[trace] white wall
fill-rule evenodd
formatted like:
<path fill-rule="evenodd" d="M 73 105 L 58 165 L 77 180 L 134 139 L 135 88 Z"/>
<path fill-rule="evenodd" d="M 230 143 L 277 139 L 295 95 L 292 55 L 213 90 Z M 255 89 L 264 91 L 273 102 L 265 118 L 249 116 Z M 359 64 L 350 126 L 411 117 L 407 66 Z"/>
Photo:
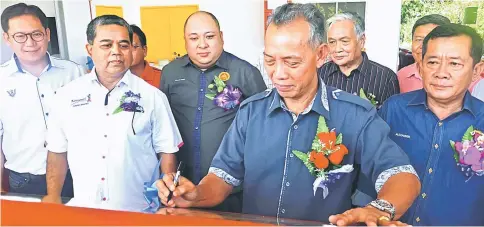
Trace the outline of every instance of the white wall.
<path fill-rule="evenodd" d="M 87 53 L 85 47 L 87 43 L 86 32 L 87 26 L 91 19 L 89 10 L 89 4 L 88 0 L 63 0 L 63 7 L 65 23 L 66 32 L 67 44 L 69 59 L 70 60 L 82 65 L 82 66 L 86 67 L 87 57 Z"/>
<path fill-rule="evenodd" d="M 383 65 L 388 67 L 396 72 L 398 65 L 398 51 L 400 30 L 401 8 L 401 0 L 322 0 L 294 0 L 291 2 L 304 3 L 313 3 L 336 2 L 360 2 L 365 1 L 366 3 L 365 17 L 366 35 L 366 41 L 365 48 L 370 59 Z"/>
<path fill-rule="evenodd" d="M 258 58 L 262 52 L 264 35 L 263 14 L 264 5 L 262 0 L 167 0 L 132 0 L 128 1 L 110 0 L 92 0 L 93 15 L 95 15 L 95 5 L 119 6 L 123 6 L 123 17 L 131 24 L 135 24 L 140 25 L 140 6 L 162 6 L 185 5 L 199 5 L 199 10 L 208 11 L 214 14 L 219 20 L 224 36 L 225 45 L 224 49 L 253 64 L 256 64 Z"/>

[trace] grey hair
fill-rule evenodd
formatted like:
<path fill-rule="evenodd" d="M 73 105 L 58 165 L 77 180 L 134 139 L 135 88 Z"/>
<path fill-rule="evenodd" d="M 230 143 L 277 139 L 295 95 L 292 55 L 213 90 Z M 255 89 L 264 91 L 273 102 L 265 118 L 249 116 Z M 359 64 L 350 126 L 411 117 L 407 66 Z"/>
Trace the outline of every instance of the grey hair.
<path fill-rule="evenodd" d="M 95 18 L 89 23 L 86 31 L 87 39 L 88 43 L 92 45 L 94 40 L 96 36 L 96 30 L 98 26 L 107 25 L 118 25 L 124 27 L 128 30 L 129 38 L 129 39 L 132 44 L 133 36 L 133 31 L 130 25 L 122 18 L 118 16 L 114 15 L 103 15 Z"/>
<path fill-rule="evenodd" d="M 277 26 L 285 25 L 290 23 L 295 20 L 299 19 L 303 19 L 310 24 L 310 30 L 309 45 L 315 48 L 322 44 L 326 42 L 325 35 L 325 20 L 324 16 L 317 7 L 313 4 L 288 3 L 283 5 L 276 8 L 271 16 L 269 17 L 267 25 L 268 26 L 272 23 Z"/>
<path fill-rule="evenodd" d="M 358 39 L 362 37 L 365 33 L 365 23 L 364 21 L 358 14 L 350 12 L 342 12 L 344 13 L 337 14 L 329 19 L 328 18 L 327 24 L 328 28 L 334 23 L 341 21 L 349 20 L 353 22 L 355 31 L 356 34 Z"/>

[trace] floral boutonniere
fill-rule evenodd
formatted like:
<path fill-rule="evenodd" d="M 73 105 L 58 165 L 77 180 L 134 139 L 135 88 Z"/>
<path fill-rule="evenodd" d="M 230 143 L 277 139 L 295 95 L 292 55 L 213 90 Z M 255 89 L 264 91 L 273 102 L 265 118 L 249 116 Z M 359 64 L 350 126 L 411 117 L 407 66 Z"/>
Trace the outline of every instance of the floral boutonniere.
<path fill-rule="evenodd" d="M 215 105 L 220 107 L 226 110 L 232 109 L 236 107 L 241 103 L 242 99 L 242 94 L 241 90 L 237 87 L 230 85 L 226 83 L 230 78 L 230 74 L 227 72 L 222 72 L 217 76 L 215 76 L 213 82 L 208 85 L 209 92 L 205 95 L 208 99 L 212 100 Z"/>
<path fill-rule="evenodd" d="M 376 96 L 374 94 L 370 93 L 369 92 L 367 96 L 362 88 L 361 87 L 359 94 L 360 97 L 369 101 L 373 104 L 372 105 L 376 106 L 380 103 L 376 100 Z"/>
<path fill-rule="evenodd" d="M 316 178 L 313 184 L 313 188 L 314 196 L 318 187 L 323 189 L 323 199 L 329 194 L 328 186 L 330 183 L 334 183 L 341 178 L 343 174 L 349 173 L 353 171 L 353 165 L 340 165 L 345 155 L 348 155 L 348 150 L 345 145 L 342 144 L 342 136 L 341 132 L 337 137 L 334 129 L 330 131 L 327 126 L 324 117 L 320 116 L 318 121 L 317 132 L 312 144 L 311 150 L 306 153 L 295 150 L 291 151 L 305 164 L 311 174 L 315 176 Z"/>
<path fill-rule="evenodd" d="M 461 141 L 454 142 L 451 139 L 450 144 L 454 151 L 454 158 L 457 163 L 457 165 L 467 178 L 468 177 L 467 181 L 474 175 L 480 176 L 484 176 L 484 133 L 478 130 L 475 130 L 471 125 L 467 130 L 463 136 Z"/>
<path fill-rule="evenodd" d="M 122 97 L 120 101 L 120 106 L 115 109 L 113 113 L 114 115 L 123 111 L 128 112 L 139 112 L 143 113 L 144 111 L 143 107 L 139 105 L 139 101 L 141 97 L 140 94 L 136 94 L 131 91 L 127 91 Z"/>

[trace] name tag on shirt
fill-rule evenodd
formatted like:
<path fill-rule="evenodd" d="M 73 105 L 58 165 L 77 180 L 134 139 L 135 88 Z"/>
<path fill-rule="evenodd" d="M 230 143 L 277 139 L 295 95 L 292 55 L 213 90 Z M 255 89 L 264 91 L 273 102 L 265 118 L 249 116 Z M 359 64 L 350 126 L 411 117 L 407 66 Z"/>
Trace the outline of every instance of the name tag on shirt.
<path fill-rule="evenodd" d="M 90 103 L 91 101 L 91 94 L 88 94 L 85 98 L 77 99 L 75 99 L 71 100 L 71 105 L 72 107 L 76 107 L 86 105 Z"/>
<path fill-rule="evenodd" d="M 410 139 L 410 136 L 405 134 L 397 133 L 395 133 L 395 136 L 405 138 Z"/>

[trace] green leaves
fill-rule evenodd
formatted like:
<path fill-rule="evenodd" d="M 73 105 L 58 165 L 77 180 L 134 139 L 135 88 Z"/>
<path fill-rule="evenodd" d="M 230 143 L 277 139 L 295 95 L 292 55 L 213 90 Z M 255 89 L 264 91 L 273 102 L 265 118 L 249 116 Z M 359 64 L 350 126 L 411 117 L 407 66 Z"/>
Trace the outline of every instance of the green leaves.
<path fill-rule="evenodd" d="M 329 130 L 326 123 L 325 118 L 323 116 L 319 116 L 317 131 L 317 135 L 318 134 L 322 132 L 329 132 Z"/>
<path fill-rule="evenodd" d="M 359 96 L 359 97 L 364 99 L 369 100 L 366 95 L 363 89 L 361 88 L 360 87 Z"/>
<path fill-rule="evenodd" d="M 470 141 L 471 139 L 472 141 L 472 137 L 471 132 L 475 130 L 474 129 L 472 125 L 467 129 L 467 130 L 463 136 L 462 141 L 462 142 L 466 140 Z"/>
<path fill-rule="evenodd" d="M 214 78 L 215 86 L 216 86 L 218 90 L 220 90 L 219 93 L 221 91 L 220 88 L 222 88 L 223 91 L 223 87 L 224 89 L 226 85 L 225 84 L 218 76 L 215 76 Z"/>
<path fill-rule="evenodd" d="M 215 98 L 216 94 L 212 93 L 208 94 L 206 94 L 205 97 L 211 100 L 213 100 Z"/>
<path fill-rule="evenodd" d="M 451 140 L 450 139 L 450 144 L 454 152 L 454 155 L 453 156 L 456 162 L 459 162 L 459 155 L 457 150 L 456 152 L 455 146 L 455 142 Z"/>
<path fill-rule="evenodd" d="M 341 133 L 337 136 L 336 140 L 336 144 L 341 144 L 342 142 L 342 136 L 343 138 L 342 133 Z"/>
<path fill-rule="evenodd" d="M 309 159 L 307 154 L 300 151 L 294 150 L 291 152 L 297 157 L 304 162 L 305 162 Z"/>
<path fill-rule="evenodd" d="M 119 107 L 117 107 L 113 113 L 114 114 L 115 114 L 119 113 L 123 111 L 123 108 Z"/>

